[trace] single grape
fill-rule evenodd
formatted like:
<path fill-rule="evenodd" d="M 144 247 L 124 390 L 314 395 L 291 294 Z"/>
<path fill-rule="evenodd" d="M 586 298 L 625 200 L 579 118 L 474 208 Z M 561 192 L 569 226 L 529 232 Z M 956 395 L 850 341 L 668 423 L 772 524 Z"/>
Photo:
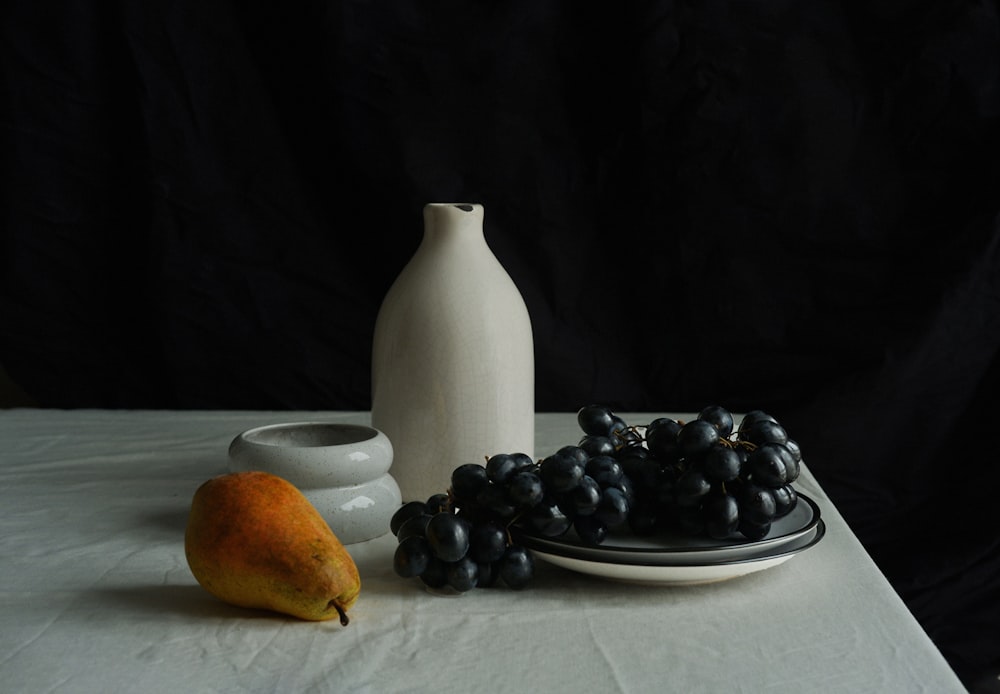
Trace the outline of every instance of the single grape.
<path fill-rule="evenodd" d="M 789 483 L 793 482 L 798 479 L 801 469 L 802 453 L 798 443 L 792 439 L 788 439 L 784 444 L 791 454 L 793 464 L 789 468 L 788 475 L 789 479 Z"/>
<path fill-rule="evenodd" d="M 394 553 L 393 566 L 395 573 L 401 577 L 408 578 L 419 576 L 426 571 L 431 558 L 430 548 L 425 538 L 421 536 L 410 536 L 398 544 Z"/>
<path fill-rule="evenodd" d="M 677 437 L 682 427 L 681 423 L 669 418 L 657 418 L 648 425 L 645 432 L 646 446 L 651 453 L 662 461 L 666 462 L 676 460 L 680 455 L 680 450 L 677 441 Z"/>
<path fill-rule="evenodd" d="M 517 463 L 511 454 L 502 453 L 491 456 L 487 461 L 485 468 L 488 479 L 495 484 L 506 484 L 510 478 L 514 475 L 517 468 Z"/>
<path fill-rule="evenodd" d="M 776 419 L 762 410 L 752 410 L 744 415 L 738 428 L 738 438 L 744 438 L 743 433 L 756 423 L 760 421 L 769 421 L 777 423 Z"/>
<path fill-rule="evenodd" d="M 568 493 L 572 510 L 572 513 L 567 515 L 577 516 L 582 515 L 589 515 L 595 512 L 601 497 L 601 491 L 600 487 L 594 479 L 585 475 L 581 480 L 579 485 Z"/>
<path fill-rule="evenodd" d="M 507 547 L 507 535 L 503 528 L 491 523 L 473 525 L 470 534 L 470 546 L 468 556 L 478 563 L 491 563 L 500 559 Z"/>
<path fill-rule="evenodd" d="M 442 588 L 447 584 L 446 563 L 432 555 L 429 559 L 427 566 L 424 571 L 419 576 L 420 580 L 426 585 L 431 588 Z"/>
<path fill-rule="evenodd" d="M 515 470 L 518 472 L 529 470 L 533 470 L 535 467 L 535 461 L 528 454 L 521 452 L 518 452 L 510 454 L 514 461 L 516 466 Z"/>
<path fill-rule="evenodd" d="M 602 544 L 606 538 L 608 533 L 608 526 L 602 521 L 593 516 L 579 516 L 574 521 L 574 529 L 581 541 L 585 544 L 593 546 Z"/>
<path fill-rule="evenodd" d="M 611 438 L 607 436 L 601 436 L 587 435 L 580 439 L 578 447 L 587 454 L 588 458 L 601 455 L 614 455 L 617 450 Z"/>
<path fill-rule="evenodd" d="M 783 427 L 775 421 L 767 420 L 760 420 L 750 425 L 746 430 L 740 432 L 740 438 L 753 444 L 759 446 L 770 443 L 784 444 L 788 438 L 787 433 Z"/>
<path fill-rule="evenodd" d="M 450 513 L 443 512 L 432 516 L 426 527 L 425 535 L 433 555 L 445 562 L 452 562 L 457 561 L 466 555 L 469 550 L 470 543 L 468 522 Z"/>
<path fill-rule="evenodd" d="M 458 467 L 452 472 L 451 481 L 451 488 L 453 496 L 460 502 L 474 501 L 482 488 L 489 484 L 489 480 L 485 467 L 474 463 L 466 463 Z"/>
<path fill-rule="evenodd" d="M 458 561 L 447 564 L 445 569 L 447 584 L 458 592 L 466 592 L 475 588 L 478 582 L 479 574 L 478 564 L 469 557 L 464 557 Z"/>
<path fill-rule="evenodd" d="M 614 416 L 610 408 L 602 405 L 589 405 L 580 409 L 577 413 L 577 420 L 581 430 L 587 434 L 598 436 L 607 436 L 610 432 L 614 423 Z"/>
<path fill-rule="evenodd" d="M 602 490 L 600 501 L 592 517 L 601 522 L 608 528 L 615 528 L 624 524 L 627 520 L 629 512 L 629 503 L 625 495 L 619 488 L 609 487 Z"/>
<path fill-rule="evenodd" d="M 503 557 L 499 562 L 499 575 L 507 586 L 512 589 L 521 589 L 528 585 L 534 576 L 534 558 L 527 549 L 519 545 L 510 545 L 506 551 Z"/>
<path fill-rule="evenodd" d="M 706 478 L 713 482 L 726 482 L 739 478 L 742 463 L 741 456 L 732 446 L 721 443 L 717 443 L 709 449 L 704 458 L 703 467 Z"/>
<path fill-rule="evenodd" d="M 794 440 L 790 438 L 783 443 L 788 448 L 794 459 L 797 463 L 802 461 L 802 454 L 801 449 L 798 443 Z"/>
<path fill-rule="evenodd" d="M 540 466 L 540 473 L 543 483 L 550 491 L 560 493 L 569 491 L 578 486 L 585 473 L 585 461 L 581 462 L 577 455 L 568 455 L 562 452 L 557 453 L 544 459 Z"/>
<path fill-rule="evenodd" d="M 577 461 L 582 465 L 585 465 L 590 456 L 580 447 L 576 445 L 566 445 L 556 451 L 555 455 L 562 456 L 567 456 Z"/>
<path fill-rule="evenodd" d="M 524 508 L 531 508 L 542 500 L 544 493 L 544 489 L 541 478 L 534 472 L 525 471 L 516 473 L 511 479 L 507 491 L 508 498 L 517 506 Z"/>
<path fill-rule="evenodd" d="M 618 482 L 606 488 L 613 488 L 619 490 L 624 496 L 627 502 L 631 505 L 637 499 L 637 493 L 634 485 L 630 477 L 623 475 Z"/>
<path fill-rule="evenodd" d="M 603 488 L 615 485 L 623 478 L 623 472 L 621 467 L 616 459 L 610 456 L 598 456 L 590 459 L 587 463 L 585 470 L 586 475 L 592 478 L 599 486 Z"/>
<path fill-rule="evenodd" d="M 629 446 L 616 451 L 615 456 L 622 468 L 623 473 L 627 476 L 635 476 L 638 472 L 639 466 L 647 459 L 651 456 L 650 450 L 642 446 Z"/>
<path fill-rule="evenodd" d="M 438 493 L 429 497 L 425 504 L 428 513 L 432 515 L 439 512 L 449 510 L 450 504 L 450 497 L 445 493 Z"/>
<path fill-rule="evenodd" d="M 677 443 L 682 456 L 689 459 L 699 459 L 705 455 L 711 447 L 719 441 L 720 437 L 718 429 L 708 421 L 696 419 L 685 424 L 677 434 Z"/>
<path fill-rule="evenodd" d="M 562 510 L 554 498 L 547 498 L 532 508 L 527 517 L 528 525 L 544 537 L 557 537 L 563 535 L 572 524 L 572 520 Z"/>
<path fill-rule="evenodd" d="M 776 508 L 775 517 L 778 518 L 785 516 L 795 507 L 798 501 L 798 495 L 794 488 L 789 484 L 771 490 L 775 500 Z"/>
<path fill-rule="evenodd" d="M 758 525 L 769 525 L 776 515 L 776 502 L 774 493 L 771 489 L 751 482 L 743 485 L 736 496 L 740 509 L 740 517 L 750 523 Z"/>
<path fill-rule="evenodd" d="M 399 530 L 403 524 L 412 517 L 427 513 L 426 503 L 418 501 L 411 501 L 402 505 L 393 515 L 390 520 L 390 529 L 393 534 L 398 536 Z"/>
<path fill-rule="evenodd" d="M 628 474 L 625 470 L 626 465 L 623 465 L 623 475 L 621 481 L 617 484 L 613 486 L 621 490 L 626 496 L 631 504 L 640 496 L 640 490 L 644 491 L 640 486 L 638 489 L 634 480 L 638 479 L 641 471 L 640 467 L 637 463 L 632 471 L 632 474 Z"/>
<path fill-rule="evenodd" d="M 714 539 L 725 539 L 737 532 L 739 525 L 739 507 L 735 498 L 728 494 L 713 494 L 704 502 L 703 509 L 706 533 Z"/>
<path fill-rule="evenodd" d="M 397 539 L 400 543 L 407 538 L 413 536 L 425 536 L 427 526 L 430 520 L 433 516 L 431 514 L 424 513 L 407 519 L 400 527 L 397 533 Z"/>
<path fill-rule="evenodd" d="M 684 508 L 691 508 L 699 506 L 711 490 L 711 484 L 701 470 L 691 469 L 681 475 L 673 487 L 673 496 L 678 506 Z"/>
<path fill-rule="evenodd" d="M 746 538 L 750 540 L 760 540 L 767 536 L 771 528 L 771 523 L 757 524 L 747 519 L 741 517 L 738 526 L 738 530 Z"/>
<path fill-rule="evenodd" d="M 732 415 L 727 409 L 717 405 L 705 407 L 699 414 L 698 418 L 709 422 L 715 426 L 721 437 L 728 438 L 733 430 L 734 421 Z"/>
<path fill-rule="evenodd" d="M 752 480 L 767 487 L 776 488 L 786 485 L 789 481 L 790 467 L 794 465 L 791 454 L 786 447 L 779 443 L 767 443 L 757 447 L 749 456 L 748 461 Z"/>
<path fill-rule="evenodd" d="M 654 419 L 645 426 L 647 435 L 651 431 L 671 422 L 676 423 L 673 419 L 666 417 L 660 417 Z"/>

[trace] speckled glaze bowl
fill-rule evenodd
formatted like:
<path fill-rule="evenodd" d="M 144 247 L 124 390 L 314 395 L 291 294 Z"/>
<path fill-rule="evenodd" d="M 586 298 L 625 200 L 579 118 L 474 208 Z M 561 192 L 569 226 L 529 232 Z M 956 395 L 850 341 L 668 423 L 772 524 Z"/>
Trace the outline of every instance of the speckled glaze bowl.
<path fill-rule="evenodd" d="M 402 503 L 400 489 L 389 472 L 393 457 L 392 444 L 382 432 L 368 426 L 318 422 L 294 422 L 263 426 L 247 430 L 235 437 L 229 448 L 229 470 L 233 472 L 251 470 L 264 471 L 283 478 L 299 488 L 325 519 L 342 543 L 351 544 L 379 537 L 389 531 L 389 520 Z"/>

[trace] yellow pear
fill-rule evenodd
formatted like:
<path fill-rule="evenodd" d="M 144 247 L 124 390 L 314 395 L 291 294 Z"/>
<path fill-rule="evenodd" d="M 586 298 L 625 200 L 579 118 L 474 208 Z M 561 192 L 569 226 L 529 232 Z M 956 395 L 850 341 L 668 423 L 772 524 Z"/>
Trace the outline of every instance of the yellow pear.
<path fill-rule="evenodd" d="M 226 474 L 208 480 L 195 491 L 185 534 L 185 553 L 191 571 L 200 584 L 219 599 L 238 606 L 271 610 L 308 620 L 327 620 L 337 616 L 345 627 L 349 621 L 346 612 L 357 600 L 360 590 L 360 577 L 354 561 L 319 513 L 294 485 L 281 478 L 264 472 L 252 471 Z"/>

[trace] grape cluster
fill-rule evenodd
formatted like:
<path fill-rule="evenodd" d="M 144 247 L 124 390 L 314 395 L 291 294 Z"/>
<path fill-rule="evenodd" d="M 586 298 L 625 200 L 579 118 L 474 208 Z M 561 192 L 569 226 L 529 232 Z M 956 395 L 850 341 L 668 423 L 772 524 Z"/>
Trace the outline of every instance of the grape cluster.
<path fill-rule="evenodd" d="M 476 587 L 490 587 L 501 581 L 511 589 L 522 589 L 534 576 L 534 558 L 526 548 L 514 542 L 508 530 L 516 515 L 530 509 L 542 494 L 542 484 L 534 470 L 536 466 L 527 454 L 498 454 L 488 460 L 485 466 L 471 463 L 461 465 L 453 471 L 448 494 L 436 494 L 426 501 L 411 501 L 401 506 L 389 522 L 398 542 L 393 561 L 394 571 L 403 578 L 417 577 L 430 588 L 441 589 L 448 587 L 461 593 Z M 493 481 L 501 467 L 505 476 L 503 483 Z"/>
<path fill-rule="evenodd" d="M 790 512 L 799 500 L 792 484 L 798 476 L 801 450 L 775 418 L 759 410 L 746 414 L 735 431 L 733 416 L 722 406 L 705 407 L 694 420 L 685 422 L 663 417 L 643 425 L 630 425 L 605 405 L 588 405 L 576 413 L 583 438 L 536 462 L 524 453 L 497 453 L 481 464 L 465 463 L 453 471 L 448 492 L 402 505 L 389 524 L 398 541 L 393 561 L 395 573 L 404 578 L 417 577 L 430 588 L 449 588 L 461 592 L 501 582 L 514 589 L 524 588 L 533 578 L 534 564 L 530 551 L 515 542 L 510 532 L 513 525 L 549 539 L 564 535 L 571 527 L 582 542 L 599 546 L 611 531 L 648 535 L 667 529 L 724 540 L 738 534 L 752 540 L 766 536 L 774 520 Z"/>
<path fill-rule="evenodd" d="M 585 435 L 578 445 L 586 451 L 609 453 L 619 464 L 633 491 L 626 521 L 633 535 L 649 535 L 661 528 L 672 528 L 691 535 L 724 539 L 739 533 L 752 541 L 767 536 L 773 521 L 789 513 L 799 500 L 792 484 L 800 473 L 801 449 L 774 417 L 758 409 L 745 415 L 735 430 L 732 414 L 721 406 L 706 406 L 693 421 L 684 422 L 661 417 L 643 426 L 629 426 L 606 406 L 590 405 L 578 411 L 578 422 Z"/>

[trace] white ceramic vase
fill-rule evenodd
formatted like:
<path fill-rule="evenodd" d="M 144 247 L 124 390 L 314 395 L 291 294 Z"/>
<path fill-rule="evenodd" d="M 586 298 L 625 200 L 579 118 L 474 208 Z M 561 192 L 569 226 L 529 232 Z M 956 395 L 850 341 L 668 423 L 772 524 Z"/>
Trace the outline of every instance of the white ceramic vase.
<path fill-rule="evenodd" d="M 476 204 L 433 203 L 424 206 L 424 235 L 420 246 L 387 293 L 377 317 L 373 345 L 372 384 L 372 425 L 389 436 L 394 452 L 393 476 L 399 485 L 404 501 L 422 500 L 448 489 L 452 470 L 463 463 L 483 463 L 492 454 L 522 452 L 534 457 L 534 353 L 530 318 L 519 290 L 486 244 L 483 228 L 484 208 Z"/>

